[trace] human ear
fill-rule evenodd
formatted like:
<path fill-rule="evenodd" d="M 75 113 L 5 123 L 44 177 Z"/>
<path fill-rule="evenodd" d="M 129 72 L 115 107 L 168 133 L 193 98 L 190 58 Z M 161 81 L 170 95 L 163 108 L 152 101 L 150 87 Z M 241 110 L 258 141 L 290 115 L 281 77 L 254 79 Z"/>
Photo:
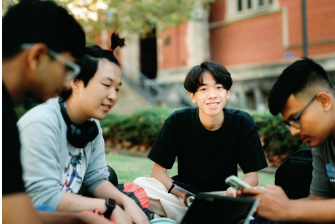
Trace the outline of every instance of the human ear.
<path fill-rule="evenodd" d="M 37 43 L 39 44 L 34 44 L 31 48 L 27 49 L 26 62 L 29 70 L 35 72 L 38 68 L 39 66 L 42 62 L 42 57 L 44 56 L 48 49 L 46 45 L 42 43 Z"/>
<path fill-rule="evenodd" d="M 231 98 L 230 97 L 230 90 L 227 90 L 227 99 Z"/>
<path fill-rule="evenodd" d="M 332 103 L 332 100 L 330 94 L 326 92 L 322 91 L 317 94 L 317 98 L 316 99 L 321 105 L 324 111 L 327 111 L 331 109 L 333 101 Z"/>
<path fill-rule="evenodd" d="M 71 80 L 70 83 L 71 88 L 73 92 L 78 92 L 79 88 L 79 86 L 80 80 L 78 79 L 73 79 L 75 80 Z"/>
<path fill-rule="evenodd" d="M 194 93 L 188 92 L 188 94 L 193 103 L 196 103 L 195 96 L 194 98 Z"/>

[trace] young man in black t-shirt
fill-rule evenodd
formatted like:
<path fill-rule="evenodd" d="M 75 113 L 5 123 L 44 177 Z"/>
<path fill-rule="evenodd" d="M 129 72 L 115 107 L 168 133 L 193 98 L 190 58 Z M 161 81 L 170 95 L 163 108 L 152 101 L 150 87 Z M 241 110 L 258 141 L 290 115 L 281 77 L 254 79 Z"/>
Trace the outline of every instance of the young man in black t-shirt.
<path fill-rule="evenodd" d="M 232 85 L 232 80 L 229 72 L 221 64 L 214 62 L 205 62 L 192 68 L 185 79 L 184 86 L 193 102 L 197 104 L 197 107 L 178 110 L 168 117 L 153 145 L 148 157 L 155 162 L 152 172 L 152 177 L 158 180 L 165 186 L 167 191 L 170 187 L 167 185 L 174 180 L 167 174 L 167 169 L 171 169 L 177 156 L 178 160 L 178 181 L 194 186 L 200 191 L 226 191 L 228 196 L 235 196 L 236 191 L 225 183 L 225 179 L 231 175 L 237 175 L 237 165 L 239 165 L 244 172 L 244 176 L 243 180 L 252 186 L 258 186 L 258 171 L 268 166 L 265 157 L 260 141 L 256 125 L 251 117 L 248 113 L 237 110 L 225 108 L 226 102 L 230 95 L 230 89 Z M 185 200 L 185 195 L 184 195 L 172 188 L 171 193 Z"/>

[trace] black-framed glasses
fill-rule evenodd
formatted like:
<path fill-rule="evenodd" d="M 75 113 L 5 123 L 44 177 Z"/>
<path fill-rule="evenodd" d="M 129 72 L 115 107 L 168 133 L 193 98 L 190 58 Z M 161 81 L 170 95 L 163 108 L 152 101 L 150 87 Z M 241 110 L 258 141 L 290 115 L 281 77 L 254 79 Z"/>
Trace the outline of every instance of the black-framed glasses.
<path fill-rule="evenodd" d="M 284 127 L 289 130 L 290 130 L 290 127 L 295 127 L 293 128 L 299 129 L 303 126 L 302 125 L 300 121 L 300 118 L 303 113 L 310 104 L 316 99 L 317 95 L 315 95 L 303 109 L 295 116 L 288 121 L 285 121 Z"/>
<path fill-rule="evenodd" d="M 56 60 L 57 60 L 65 64 L 66 68 L 66 69 L 68 72 L 66 76 L 66 81 L 69 81 L 75 78 L 80 72 L 81 71 L 80 66 L 79 66 L 73 62 L 63 57 L 51 49 L 49 47 L 47 52 L 50 56 Z M 31 48 L 34 44 L 31 44 L 25 43 L 21 45 L 21 48 L 26 50 Z"/>

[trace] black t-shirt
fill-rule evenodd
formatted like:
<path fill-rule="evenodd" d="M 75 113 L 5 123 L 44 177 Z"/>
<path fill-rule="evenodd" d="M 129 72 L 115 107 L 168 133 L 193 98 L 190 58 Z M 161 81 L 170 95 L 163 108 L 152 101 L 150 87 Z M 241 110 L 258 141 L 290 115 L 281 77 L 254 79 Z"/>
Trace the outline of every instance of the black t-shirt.
<path fill-rule="evenodd" d="M 206 130 L 202 125 L 199 118 L 199 112 L 198 108 L 188 108 L 175 112 L 167 118 L 154 143 L 148 157 L 156 163 L 167 169 L 171 169 L 177 156 L 178 160 L 178 180 L 188 184 L 194 186 L 203 192 L 210 191 L 220 191 L 225 190 L 229 187 L 225 182 L 226 177 L 233 175 L 237 175 L 237 163 L 241 167 L 244 173 L 254 172 L 267 167 L 267 164 L 262 146 L 261 145 L 256 125 L 251 117 L 248 113 L 237 110 L 224 108 L 224 121 L 221 127 L 215 131 Z"/>
<path fill-rule="evenodd" d="M 20 159 L 20 143 L 18 129 L 16 125 L 17 117 L 13 107 L 14 105 L 12 100 L 4 84 L 2 84 L 2 163 L 2 195 L 10 194 L 15 193 L 24 192 L 24 186 L 22 178 L 22 169 Z"/>

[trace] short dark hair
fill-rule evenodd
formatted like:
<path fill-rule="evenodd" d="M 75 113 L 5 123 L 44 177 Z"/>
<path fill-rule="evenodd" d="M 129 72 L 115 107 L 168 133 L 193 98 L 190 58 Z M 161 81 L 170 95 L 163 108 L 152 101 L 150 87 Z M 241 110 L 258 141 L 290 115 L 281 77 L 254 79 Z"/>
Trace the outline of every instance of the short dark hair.
<path fill-rule="evenodd" d="M 8 59 L 17 55 L 21 50 L 21 45 L 24 43 L 28 43 L 32 44 L 37 43 L 44 43 L 51 49 L 57 52 L 70 52 L 75 58 L 83 57 L 86 43 L 84 31 L 76 20 L 70 15 L 66 9 L 58 5 L 52 1 L 22 0 L 19 3 L 11 6 L 3 17 L 2 24 L 2 55 L 4 59 Z"/>
<path fill-rule="evenodd" d="M 86 55 L 82 58 L 77 60 L 76 62 L 81 68 L 81 72 L 76 76 L 75 80 L 82 80 L 85 88 L 89 82 L 98 70 L 99 59 L 106 59 L 111 62 L 116 64 L 116 65 L 120 66 L 118 61 L 113 52 L 118 46 L 123 47 L 124 45 L 124 39 L 119 38 L 118 34 L 114 33 L 111 36 L 111 46 L 109 50 L 102 49 L 102 48 L 96 45 L 92 46 L 86 48 Z M 64 89 L 59 95 L 63 100 L 67 100 L 72 93 L 72 89 Z"/>
<path fill-rule="evenodd" d="M 334 95 L 334 89 L 325 70 L 318 64 L 312 60 L 308 58 L 303 58 L 300 60 L 296 61 L 287 67 L 281 74 L 277 79 L 272 88 L 269 95 L 268 102 L 270 112 L 274 115 L 281 113 L 285 106 L 288 98 L 292 94 L 296 95 L 296 94 L 304 92 L 308 88 L 312 86 L 321 86 L 324 88 L 330 90 Z M 314 92 L 309 94 L 315 94 Z"/>
<path fill-rule="evenodd" d="M 195 93 L 200 86 L 203 85 L 203 80 L 202 80 L 205 73 L 206 72 L 207 72 L 211 73 L 216 82 L 217 83 L 222 84 L 226 90 L 230 90 L 231 87 L 233 83 L 231 76 L 227 69 L 225 67 L 218 63 L 213 61 L 209 61 L 207 62 L 203 62 L 199 65 L 193 67 L 188 73 L 185 79 L 184 83 L 184 87 L 188 92 Z"/>

